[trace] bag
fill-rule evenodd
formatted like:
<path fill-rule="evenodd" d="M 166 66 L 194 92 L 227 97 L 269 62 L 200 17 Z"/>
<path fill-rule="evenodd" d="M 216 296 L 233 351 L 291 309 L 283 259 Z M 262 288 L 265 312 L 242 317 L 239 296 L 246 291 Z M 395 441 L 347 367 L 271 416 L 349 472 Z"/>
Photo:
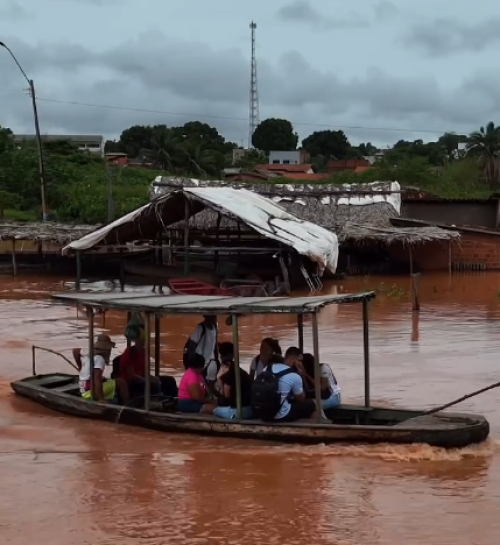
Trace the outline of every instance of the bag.
<path fill-rule="evenodd" d="M 205 335 L 206 331 L 206 325 L 202 321 L 201 325 L 202 329 L 202 333 L 194 349 L 193 353 L 189 353 L 189 346 L 191 342 L 191 337 L 188 338 L 184 346 L 183 351 L 183 364 L 186 371 L 189 367 L 190 359 L 196 350 L 203 339 Z"/>
<path fill-rule="evenodd" d="M 296 372 L 291 368 L 289 368 L 277 373 L 272 372 L 272 365 L 270 365 L 260 374 L 256 377 L 252 385 L 251 396 L 251 402 L 252 410 L 256 418 L 260 418 L 264 421 L 272 421 L 280 410 L 282 405 L 281 396 L 279 389 L 279 379 L 288 374 Z"/>

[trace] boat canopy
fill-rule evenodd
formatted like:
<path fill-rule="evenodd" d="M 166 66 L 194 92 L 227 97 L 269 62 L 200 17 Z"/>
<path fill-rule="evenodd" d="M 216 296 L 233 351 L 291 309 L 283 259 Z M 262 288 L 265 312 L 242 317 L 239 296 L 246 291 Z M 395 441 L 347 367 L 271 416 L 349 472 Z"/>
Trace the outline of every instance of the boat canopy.
<path fill-rule="evenodd" d="M 100 293 L 84 292 L 66 292 L 51 294 L 52 298 L 68 303 L 99 308 L 147 312 L 157 314 L 187 314 L 191 315 L 202 314 L 225 314 L 236 315 L 259 314 L 273 314 L 278 313 L 302 315 L 307 314 L 317 314 L 323 307 L 331 304 L 360 303 L 375 298 L 375 293 L 372 291 L 360 293 L 295 297 L 242 297 L 220 296 L 178 295 L 162 295 L 115 292 Z"/>
<path fill-rule="evenodd" d="M 248 190 L 225 187 L 213 188 L 187 187 L 163 196 L 65 246 L 62 250 L 63 255 L 89 250 L 100 245 L 112 245 L 129 243 L 140 239 L 155 238 L 158 232 L 169 226 L 191 217 L 207 208 L 213 209 L 223 215 L 235 218 L 263 236 L 293 249 L 299 254 L 307 257 L 313 262 L 317 263 L 321 275 L 326 269 L 335 274 L 337 268 L 339 248 L 336 234 L 311 222 L 299 219 L 271 200 Z M 185 204 L 189 204 L 187 214 Z"/>

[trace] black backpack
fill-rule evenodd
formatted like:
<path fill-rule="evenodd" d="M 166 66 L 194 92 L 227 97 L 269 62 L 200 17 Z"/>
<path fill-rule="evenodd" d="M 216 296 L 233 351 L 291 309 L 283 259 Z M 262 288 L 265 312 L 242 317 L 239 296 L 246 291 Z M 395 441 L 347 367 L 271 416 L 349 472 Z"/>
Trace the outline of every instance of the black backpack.
<path fill-rule="evenodd" d="M 260 374 L 256 377 L 252 385 L 251 396 L 251 404 L 253 413 L 256 418 L 260 418 L 264 421 L 273 421 L 276 415 L 280 410 L 282 405 L 281 396 L 279 389 L 279 379 L 288 374 L 295 372 L 291 367 L 277 373 L 272 372 L 272 363 Z"/>

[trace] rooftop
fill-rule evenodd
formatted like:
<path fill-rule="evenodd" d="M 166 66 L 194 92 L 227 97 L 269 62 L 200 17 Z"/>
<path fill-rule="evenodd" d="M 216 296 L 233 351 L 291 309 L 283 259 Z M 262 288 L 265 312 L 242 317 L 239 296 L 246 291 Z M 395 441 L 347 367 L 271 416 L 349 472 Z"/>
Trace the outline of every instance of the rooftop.
<path fill-rule="evenodd" d="M 312 296 L 306 297 L 234 297 L 183 295 L 170 295 L 164 296 L 117 292 L 98 293 L 82 292 L 61 292 L 50 297 L 67 303 L 100 308 L 130 311 L 140 311 L 165 314 L 205 314 L 210 315 L 231 314 L 235 315 L 284 313 L 289 314 L 312 314 L 319 313 L 323 307 L 332 304 L 358 303 L 375 298 L 375 292 L 368 292 L 353 294 Z"/>

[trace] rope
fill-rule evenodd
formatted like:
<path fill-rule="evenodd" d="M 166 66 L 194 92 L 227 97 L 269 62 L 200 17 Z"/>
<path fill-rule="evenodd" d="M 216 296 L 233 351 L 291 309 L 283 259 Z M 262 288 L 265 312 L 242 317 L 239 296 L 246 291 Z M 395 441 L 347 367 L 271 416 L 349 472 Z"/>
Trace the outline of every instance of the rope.
<path fill-rule="evenodd" d="M 43 351 L 51 353 L 59 356 L 65 360 L 67 362 L 78 372 L 80 371 L 76 365 L 75 363 L 74 363 L 61 353 L 44 347 L 36 346 L 31 347 L 34 349 Z"/>
<path fill-rule="evenodd" d="M 500 387 L 500 381 L 491 385 L 478 390 L 471 393 L 463 396 L 453 401 L 440 406 L 429 410 L 424 412 L 423 415 L 430 415 L 439 412 L 473 397 L 495 388 Z"/>

